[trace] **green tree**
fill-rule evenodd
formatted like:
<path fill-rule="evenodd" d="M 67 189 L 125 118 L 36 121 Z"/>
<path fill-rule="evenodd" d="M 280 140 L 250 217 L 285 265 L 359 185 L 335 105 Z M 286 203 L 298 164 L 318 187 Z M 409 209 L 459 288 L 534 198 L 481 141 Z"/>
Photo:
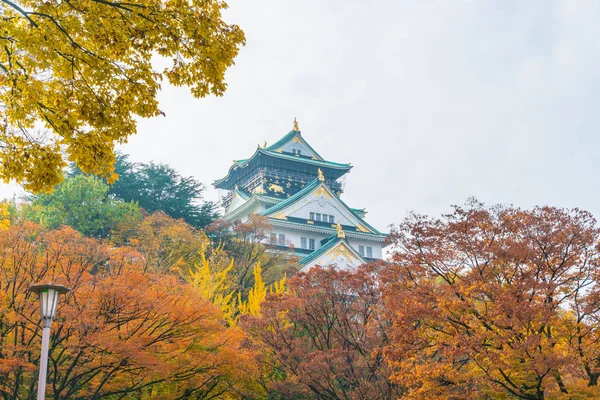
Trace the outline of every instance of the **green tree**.
<path fill-rule="evenodd" d="M 109 194 L 109 186 L 101 180 L 93 176 L 81 175 L 64 180 L 51 194 L 44 194 L 33 197 L 31 204 L 25 206 L 23 214 L 28 219 L 38 223 L 47 228 L 54 229 L 64 225 L 70 226 L 87 236 L 102 238 L 108 238 L 114 230 L 127 231 L 124 226 L 135 226 L 141 222 L 142 216 L 138 206 L 132 202 L 125 202 L 115 198 Z"/>
<path fill-rule="evenodd" d="M 176 86 L 190 86 L 193 96 L 222 95 L 226 89 L 224 77 L 246 39 L 240 27 L 224 22 L 221 13 L 228 5 L 221 0 L 137 0 L 125 1 L 87 0 L 1 0 L 0 25 L 0 179 L 17 181 L 33 192 L 48 191 L 63 179 L 62 170 L 67 160 L 75 163 L 87 173 L 97 173 L 114 179 L 115 145 L 124 141 L 137 130 L 137 117 L 149 118 L 162 114 L 156 97 L 163 79 Z M 153 67 L 152 58 L 158 55 L 172 62 L 161 70 Z"/>
<path fill-rule="evenodd" d="M 193 178 L 183 176 L 170 166 L 158 163 L 136 163 L 130 162 L 127 155 L 118 155 L 116 165 L 116 172 L 119 176 L 118 180 L 111 185 L 109 193 L 125 201 L 136 201 L 138 205 L 149 213 L 157 211 L 162 211 L 173 218 L 182 219 L 195 228 L 202 228 L 209 224 L 217 217 L 216 203 L 203 201 L 204 185 Z"/>

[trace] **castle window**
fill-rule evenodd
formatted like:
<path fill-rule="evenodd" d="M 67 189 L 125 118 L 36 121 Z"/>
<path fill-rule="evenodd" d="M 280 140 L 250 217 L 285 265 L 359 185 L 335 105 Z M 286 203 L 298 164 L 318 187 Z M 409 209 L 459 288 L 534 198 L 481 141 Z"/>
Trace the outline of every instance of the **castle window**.
<path fill-rule="evenodd" d="M 306 249 L 307 247 L 307 241 L 305 237 L 301 237 L 301 246 L 299 246 L 303 249 Z"/>
<path fill-rule="evenodd" d="M 299 149 L 292 149 L 292 153 L 296 155 L 301 155 L 301 150 Z"/>
<path fill-rule="evenodd" d="M 329 215 L 329 223 L 334 223 L 334 217 L 333 215 Z"/>
<path fill-rule="evenodd" d="M 277 239 L 277 235 L 274 233 L 270 233 L 270 244 L 276 244 Z"/>
<path fill-rule="evenodd" d="M 321 220 L 321 215 L 320 213 L 316 213 L 316 221 L 321 221 L 322 219 Z"/>
<path fill-rule="evenodd" d="M 285 244 L 285 235 L 283 234 L 279 234 L 279 243 L 278 243 L 279 245 L 284 246 Z"/>
<path fill-rule="evenodd" d="M 372 253 L 372 247 L 367 246 L 366 250 L 367 250 L 366 256 L 369 258 L 372 258 L 373 254 Z"/>
<path fill-rule="evenodd" d="M 360 245 L 362 246 L 359 246 L 359 254 L 362 256 L 366 255 L 364 253 L 365 251 L 364 246 Z"/>
<path fill-rule="evenodd" d="M 315 214 L 314 212 L 310 212 L 310 220 L 314 220 L 315 218 Z"/>
<path fill-rule="evenodd" d="M 309 249 L 311 250 L 315 250 L 315 239 L 309 239 Z"/>

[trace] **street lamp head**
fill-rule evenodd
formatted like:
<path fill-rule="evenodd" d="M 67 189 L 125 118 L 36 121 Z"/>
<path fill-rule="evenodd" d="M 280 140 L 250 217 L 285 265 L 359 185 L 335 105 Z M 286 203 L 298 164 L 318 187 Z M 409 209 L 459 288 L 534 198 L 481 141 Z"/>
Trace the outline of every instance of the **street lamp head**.
<path fill-rule="evenodd" d="M 59 295 L 69 292 L 71 289 L 61 285 L 47 284 L 38 284 L 30 287 L 29 290 L 38 294 L 40 302 L 40 310 L 43 327 L 49 327 L 55 316 Z"/>

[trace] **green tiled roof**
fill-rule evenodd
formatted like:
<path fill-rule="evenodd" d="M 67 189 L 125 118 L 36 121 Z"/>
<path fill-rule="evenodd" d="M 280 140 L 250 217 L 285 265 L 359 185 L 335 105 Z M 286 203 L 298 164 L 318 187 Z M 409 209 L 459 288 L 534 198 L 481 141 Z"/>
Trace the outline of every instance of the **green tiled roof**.
<path fill-rule="evenodd" d="M 298 262 L 302 265 L 306 265 L 319 257 L 324 254 L 330 249 L 338 243 L 338 240 L 345 240 L 342 238 L 338 238 L 336 234 L 329 237 L 329 240 L 318 249 L 303 258 Z"/>
<path fill-rule="evenodd" d="M 266 149 L 256 149 L 259 151 L 266 154 L 280 158 L 286 159 L 303 162 L 310 164 L 327 167 L 342 169 L 350 169 L 353 167 L 349 164 L 345 163 L 339 163 L 323 160 L 315 160 L 310 158 L 300 157 L 295 156 L 290 154 L 286 154 L 273 151 Z"/>
<path fill-rule="evenodd" d="M 253 156 L 248 159 L 242 160 L 238 160 L 231 166 L 227 175 L 223 178 L 214 181 L 212 185 L 216 186 L 226 180 L 231 174 L 234 167 L 241 167 L 251 162 L 257 155 L 262 154 L 273 157 L 283 159 L 314 165 L 319 167 L 339 169 L 348 171 L 353 167 L 349 164 L 337 163 L 329 161 L 314 160 L 310 158 L 298 157 L 291 155 L 281 153 L 258 147 Z"/>
<path fill-rule="evenodd" d="M 365 209 L 364 208 L 362 209 L 354 208 L 350 208 L 351 211 L 355 214 L 362 218 L 366 213 Z"/>
<path fill-rule="evenodd" d="M 239 188 L 235 190 L 235 193 L 239 195 L 242 199 L 247 200 L 252 196 L 249 196 L 249 195 L 242 191 Z"/>
<path fill-rule="evenodd" d="M 305 223 L 296 222 L 287 220 L 283 220 L 269 217 L 271 222 L 275 222 L 283 225 L 290 226 L 296 226 L 309 228 L 315 230 L 324 230 L 332 232 L 336 232 L 336 228 L 309 224 Z M 380 238 L 384 238 L 388 235 L 380 232 L 376 233 L 358 231 L 350 231 L 345 231 L 347 235 L 352 235 L 372 237 Z"/>
<path fill-rule="evenodd" d="M 338 243 L 342 242 L 346 242 L 348 247 L 352 248 L 349 244 L 345 238 L 338 238 L 336 233 L 329 238 L 325 244 L 324 244 L 318 249 L 303 258 L 298 262 L 302 265 L 306 265 L 312 262 L 318 258 L 322 255 L 327 253 L 331 248 L 335 247 Z M 367 261 L 361 256 L 357 254 L 364 263 Z"/>
<path fill-rule="evenodd" d="M 257 194 L 253 195 L 260 199 L 262 199 L 266 201 L 275 202 L 277 203 L 283 201 L 283 199 L 282 198 L 270 196 L 262 194 Z"/>
<path fill-rule="evenodd" d="M 297 132 L 292 130 L 277 141 L 273 144 L 267 147 L 266 149 L 269 150 L 274 150 L 282 146 L 289 141 L 295 136 L 300 132 Z"/>

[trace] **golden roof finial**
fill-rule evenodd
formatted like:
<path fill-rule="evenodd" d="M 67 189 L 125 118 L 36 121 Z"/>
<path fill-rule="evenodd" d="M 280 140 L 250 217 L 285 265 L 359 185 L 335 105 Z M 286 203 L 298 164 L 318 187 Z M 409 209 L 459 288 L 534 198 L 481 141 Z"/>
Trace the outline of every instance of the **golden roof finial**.
<path fill-rule="evenodd" d="M 264 140 L 263 148 L 266 148 L 267 146 L 267 142 L 265 141 Z"/>
<path fill-rule="evenodd" d="M 293 125 L 293 131 L 298 132 L 300 132 L 300 129 L 296 118 L 294 118 Z"/>
<path fill-rule="evenodd" d="M 336 224 L 337 236 L 339 238 L 345 238 L 345 233 L 342 228 L 338 221 L 338 223 Z"/>
<path fill-rule="evenodd" d="M 238 186 L 236 183 L 234 189 L 236 191 L 238 191 Z"/>
<path fill-rule="evenodd" d="M 325 180 L 324 177 L 322 170 L 319 167 L 318 169 L 318 178 L 320 181 L 324 181 Z"/>

